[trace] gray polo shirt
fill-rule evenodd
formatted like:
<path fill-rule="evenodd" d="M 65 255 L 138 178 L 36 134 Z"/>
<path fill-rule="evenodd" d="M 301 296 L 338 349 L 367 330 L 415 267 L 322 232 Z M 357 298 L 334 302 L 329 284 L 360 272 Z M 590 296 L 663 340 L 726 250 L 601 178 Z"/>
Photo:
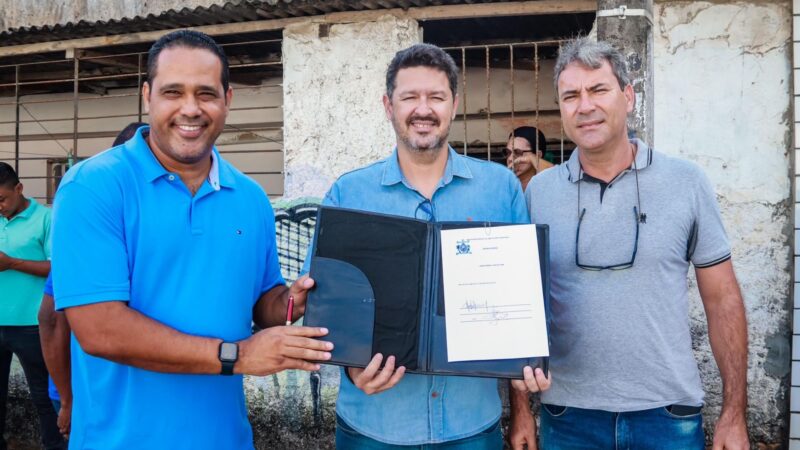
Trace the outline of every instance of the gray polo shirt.
<path fill-rule="evenodd" d="M 671 404 L 702 405 L 703 393 L 696 362 L 693 357 L 688 317 L 687 276 L 690 262 L 697 268 L 713 266 L 730 258 L 730 246 L 724 230 L 714 192 L 702 170 L 693 163 L 655 152 L 640 140 L 633 140 L 638 147 L 635 163 L 610 182 L 600 195 L 602 184 L 583 175 L 576 150 L 568 161 L 533 178 L 525 192 L 533 223 L 550 224 L 551 254 L 551 360 L 552 388 L 542 394 L 542 401 L 551 404 L 619 412 L 649 409 Z M 585 211 L 581 224 L 578 248 L 581 265 L 608 266 L 631 261 L 636 233 L 637 182 L 634 171 L 638 172 L 638 189 L 646 223 L 639 223 L 638 248 L 633 266 L 627 269 L 594 271 L 579 268 L 576 264 L 576 233 L 580 209 Z"/>

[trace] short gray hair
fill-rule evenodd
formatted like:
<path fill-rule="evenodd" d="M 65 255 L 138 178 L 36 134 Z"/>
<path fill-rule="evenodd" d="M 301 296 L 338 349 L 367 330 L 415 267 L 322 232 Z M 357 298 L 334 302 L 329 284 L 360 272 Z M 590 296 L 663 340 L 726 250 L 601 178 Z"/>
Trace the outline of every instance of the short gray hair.
<path fill-rule="evenodd" d="M 590 69 L 597 69 L 601 67 L 604 61 L 608 62 L 622 90 L 631 83 L 624 58 L 621 52 L 605 41 L 594 41 L 586 37 L 582 37 L 569 41 L 560 48 L 554 71 L 554 84 L 556 95 L 558 95 L 558 82 L 560 75 L 570 63 L 576 62 Z"/>

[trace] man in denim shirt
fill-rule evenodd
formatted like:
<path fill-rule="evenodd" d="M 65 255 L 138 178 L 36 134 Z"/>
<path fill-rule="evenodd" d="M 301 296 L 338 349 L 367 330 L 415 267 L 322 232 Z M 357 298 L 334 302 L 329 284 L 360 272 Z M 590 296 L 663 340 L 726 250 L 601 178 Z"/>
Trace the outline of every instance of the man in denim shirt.
<path fill-rule="evenodd" d="M 451 57 L 436 46 L 419 44 L 397 53 L 387 71 L 387 91 L 383 98 L 386 113 L 397 134 L 397 148 L 390 157 L 344 175 L 336 181 L 326 196 L 323 204 L 436 221 L 463 221 L 474 220 L 519 223 L 528 223 L 528 217 L 519 181 L 504 166 L 458 155 L 447 143 L 448 132 L 457 107 L 457 69 Z M 501 449 L 502 444 L 499 422 L 502 407 L 495 379 L 404 374 L 405 367 L 395 367 L 395 356 L 377 354 L 366 368 L 349 368 L 343 371 L 337 406 L 337 422 L 336 445 L 338 449 L 390 449 L 412 445 L 427 448 L 472 449 Z M 539 368 L 535 373 L 526 367 L 525 380 L 517 382 L 520 388 L 528 390 L 530 385 L 548 388 L 549 382 Z M 379 369 L 385 355 L 387 360 L 384 369 Z M 526 391 L 515 395 L 527 396 Z"/>

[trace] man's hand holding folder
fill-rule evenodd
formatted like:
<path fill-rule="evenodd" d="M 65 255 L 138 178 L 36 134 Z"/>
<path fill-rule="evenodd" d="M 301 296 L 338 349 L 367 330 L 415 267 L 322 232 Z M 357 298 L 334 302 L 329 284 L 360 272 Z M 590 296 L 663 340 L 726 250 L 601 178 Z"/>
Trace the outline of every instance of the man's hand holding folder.
<path fill-rule="evenodd" d="M 523 380 L 511 380 L 512 387 L 518 391 L 534 393 L 544 391 L 550 388 L 551 382 L 549 375 L 545 373 L 542 369 L 538 367 L 534 369 L 527 365 L 523 370 Z"/>
<path fill-rule="evenodd" d="M 380 393 L 393 387 L 401 380 L 405 372 L 405 367 L 401 366 L 395 370 L 396 357 L 389 356 L 384 367 L 380 367 L 383 360 L 383 355 L 378 352 L 372 359 L 366 368 L 347 367 L 348 375 L 353 383 L 360 389 L 369 395 Z"/>
<path fill-rule="evenodd" d="M 331 358 L 332 343 L 315 339 L 328 334 L 328 329 L 320 327 L 288 326 L 283 325 L 289 302 L 293 303 L 291 321 L 297 320 L 304 314 L 308 291 L 314 287 L 314 281 L 306 275 L 297 279 L 290 287 L 277 291 L 273 289 L 264 294 L 254 308 L 254 317 L 263 329 L 249 338 L 239 342 L 238 360 L 234 367 L 234 373 L 256 375 L 260 376 L 272 374 L 288 369 L 297 369 L 310 371 L 319 370 L 320 365 L 310 361 L 325 361 Z"/>

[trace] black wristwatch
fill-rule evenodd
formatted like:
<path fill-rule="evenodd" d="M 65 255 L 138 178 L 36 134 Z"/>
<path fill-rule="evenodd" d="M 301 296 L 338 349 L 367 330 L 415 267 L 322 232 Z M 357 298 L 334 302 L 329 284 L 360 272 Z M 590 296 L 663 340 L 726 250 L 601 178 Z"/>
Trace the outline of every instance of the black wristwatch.
<path fill-rule="evenodd" d="M 238 358 L 238 343 L 222 342 L 219 347 L 218 357 L 221 363 L 221 375 L 233 375 L 234 366 Z"/>

